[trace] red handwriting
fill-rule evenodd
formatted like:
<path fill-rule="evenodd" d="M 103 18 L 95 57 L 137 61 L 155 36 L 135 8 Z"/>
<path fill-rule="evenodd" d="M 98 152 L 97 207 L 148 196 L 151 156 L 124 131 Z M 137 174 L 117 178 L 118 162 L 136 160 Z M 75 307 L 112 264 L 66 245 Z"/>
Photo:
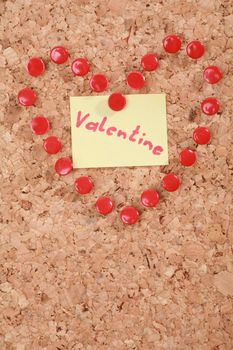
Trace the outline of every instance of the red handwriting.
<path fill-rule="evenodd" d="M 160 145 L 153 145 L 152 141 L 143 138 L 147 135 L 144 133 L 140 133 L 141 126 L 137 125 L 134 130 L 130 133 L 112 126 L 106 126 L 106 124 L 108 120 L 107 116 L 104 116 L 101 121 L 102 122 L 96 122 L 90 121 L 86 122 L 90 117 L 89 113 L 83 116 L 81 111 L 79 111 L 77 115 L 76 126 L 78 128 L 79 128 L 83 125 L 87 130 L 94 132 L 102 132 L 106 134 L 108 136 L 116 136 L 123 139 L 128 140 L 131 142 L 134 142 L 140 145 L 141 144 L 146 147 L 155 155 L 160 155 L 163 151 L 163 147 Z M 140 136 L 140 138 L 137 138 L 137 136 Z M 143 137 L 141 137 L 142 134 Z"/>

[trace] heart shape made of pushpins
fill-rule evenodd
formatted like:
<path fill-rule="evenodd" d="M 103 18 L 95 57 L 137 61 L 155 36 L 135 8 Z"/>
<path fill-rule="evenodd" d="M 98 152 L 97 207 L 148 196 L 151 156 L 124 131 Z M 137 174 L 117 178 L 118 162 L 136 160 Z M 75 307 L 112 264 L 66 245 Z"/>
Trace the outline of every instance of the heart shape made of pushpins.
<path fill-rule="evenodd" d="M 73 60 L 71 64 L 71 70 L 75 76 L 85 77 L 91 70 L 91 64 L 86 57 L 78 57 Z M 126 75 L 126 82 L 129 88 L 136 90 L 140 90 L 144 87 L 146 79 L 144 74 L 140 71 L 138 66 L 138 70 L 133 70 Z M 49 121 L 46 117 L 39 115 L 31 119 L 31 129 L 34 134 L 39 135 L 44 135 L 50 130 L 51 126 Z M 113 111 L 121 111 L 127 104 L 127 99 L 120 91 L 114 91 L 106 98 L 106 102 Z M 28 74 L 34 77 L 39 77 L 45 72 L 46 66 L 42 58 L 38 57 L 33 57 L 29 59 L 26 67 Z M 145 207 L 150 208 L 155 207 L 159 204 L 160 198 L 158 191 L 152 188 L 147 188 L 141 194 L 140 202 Z M 181 180 L 179 176 L 172 171 L 164 175 L 161 184 L 162 189 L 169 192 L 174 192 L 181 186 Z M 151 74 L 159 68 L 159 59 L 156 54 L 149 52 L 141 58 L 141 68 L 146 72 Z M 81 195 L 86 195 L 92 191 L 94 187 L 92 179 L 88 176 L 81 176 L 75 179 L 74 190 Z M 18 94 L 18 101 L 21 106 L 31 106 L 35 105 L 37 96 L 36 92 L 31 87 L 24 87 Z M 114 201 L 111 196 L 103 196 L 98 198 L 95 204 L 96 211 L 103 216 L 110 214 L 114 208 Z M 105 75 L 99 73 L 91 76 L 89 80 L 90 89 L 94 92 L 101 93 L 105 91 L 109 84 Z M 123 223 L 131 225 L 137 222 L 140 216 L 139 211 L 133 206 L 124 206 L 120 212 L 120 217 Z M 211 139 L 211 132 L 206 126 L 198 126 L 193 132 L 192 138 L 197 145 L 207 145 Z M 181 48 L 182 43 L 180 38 L 175 35 L 168 35 L 163 41 L 164 50 L 169 54 L 178 54 Z M 189 167 L 194 165 L 197 157 L 196 150 L 186 147 L 180 151 L 178 158 L 181 165 L 185 167 Z M 50 58 L 53 63 L 60 65 L 66 63 L 69 57 L 69 52 L 65 47 L 57 46 L 51 49 L 50 54 Z M 54 166 L 55 172 L 61 176 L 67 175 L 73 170 L 71 157 L 67 156 L 57 159 Z M 188 57 L 194 60 L 201 58 L 205 52 L 205 46 L 197 40 L 195 40 L 187 44 L 186 51 Z M 54 135 L 46 137 L 43 143 L 44 150 L 49 154 L 58 154 L 62 147 L 62 141 Z M 213 65 L 205 68 L 203 73 L 203 77 L 206 82 L 210 84 L 215 84 L 219 82 L 222 77 L 222 73 L 219 67 Z M 218 100 L 212 96 L 204 99 L 201 104 L 201 111 L 208 116 L 218 113 L 220 107 Z"/>

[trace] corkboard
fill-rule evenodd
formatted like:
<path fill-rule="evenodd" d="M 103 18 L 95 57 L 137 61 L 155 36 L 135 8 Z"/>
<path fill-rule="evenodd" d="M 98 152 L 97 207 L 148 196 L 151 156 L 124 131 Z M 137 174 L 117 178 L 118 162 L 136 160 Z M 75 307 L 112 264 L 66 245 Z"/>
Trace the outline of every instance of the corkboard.
<path fill-rule="evenodd" d="M 121 350 L 125 349 L 226 350 L 233 349 L 232 325 L 233 267 L 232 247 L 233 235 L 230 221 L 232 153 L 231 149 L 232 121 L 232 96 L 233 14 L 231 1 L 208 0 L 178 1 L 112 0 L 108 1 L 66 0 L 25 0 L 5 1 L 0 1 L 0 74 L 1 136 L 0 140 L 1 170 L 0 301 L 0 348 L 22 350 Z M 160 67 L 155 74 L 146 74 L 146 86 L 142 92 L 165 92 L 167 96 L 170 164 L 166 167 L 88 170 L 76 171 L 65 178 L 59 178 L 52 169 L 57 156 L 48 156 L 42 149 L 42 137 L 33 137 L 29 125 L 31 118 L 38 114 L 45 114 L 52 123 L 52 133 L 60 137 L 64 144 L 62 155 L 70 155 L 69 96 L 90 94 L 87 79 L 73 77 L 69 67 L 71 60 L 79 56 L 86 56 L 92 63 L 92 72 L 105 72 L 110 81 L 109 91 L 115 90 L 130 93 L 125 83 L 125 73 L 139 66 L 140 56 L 149 51 L 155 51 L 160 58 Z M 162 174 L 172 170 L 182 177 L 182 188 L 174 194 L 161 192 L 162 200 L 156 209 L 146 210 L 141 207 L 138 199 L 142 190 L 148 187 L 160 188 Z M 184 146 L 196 147 L 191 138 L 192 130 L 200 123 L 209 126 L 214 136 L 210 146 L 197 146 L 198 160 L 194 167 L 185 170 L 177 162 L 177 152 Z M 206 45 L 205 57 L 195 62 L 187 58 L 184 45 L 179 55 L 168 56 L 162 49 L 161 41 L 168 33 L 176 33 L 186 42 L 197 38 Z M 73 181 L 78 174 L 90 174 L 95 184 L 95 192 L 82 198 L 73 192 Z M 125 204 L 134 204 L 141 212 L 141 221 L 133 227 L 126 227 L 119 221 L 119 209 Z M 98 195 L 111 194 L 116 204 L 116 210 L 106 218 L 100 217 L 92 207 Z M 26 85 L 34 87 L 38 94 L 37 107 L 27 108 L 19 107 L 16 100 L 17 91 Z M 25 75 L 25 64 L 30 56 L 42 56 L 48 68 L 43 76 L 35 79 Z M 202 99 L 215 94 L 221 102 L 221 112 L 212 118 L 200 114 L 199 104 Z M 58 67 L 49 62 L 49 48 L 59 44 L 65 45 L 70 51 L 70 62 Z M 224 76 L 220 83 L 213 86 L 203 83 L 202 71 L 209 63 L 221 66 Z"/>

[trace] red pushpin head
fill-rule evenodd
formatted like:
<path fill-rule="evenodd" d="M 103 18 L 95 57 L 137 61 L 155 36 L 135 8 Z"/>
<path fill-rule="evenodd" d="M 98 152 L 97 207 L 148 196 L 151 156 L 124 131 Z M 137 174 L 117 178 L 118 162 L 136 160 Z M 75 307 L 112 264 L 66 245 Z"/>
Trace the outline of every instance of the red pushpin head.
<path fill-rule="evenodd" d="M 199 127 L 195 129 L 193 133 L 193 139 L 196 143 L 201 145 L 208 144 L 211 138 L 211 133 L 209 129 L 205 127 Z"/>
<path fill-rule="evenodd" d="M 71 160 L 69 157 L 63 157 L 59 159 L 58 159 L 55 164 L 55 170 L 60 176 L 64 176 L 68 174 L 72 171 L 73 168 Z"/>
<path fill-rule="evenodd" d="M 31 106 L 35 103 L 36 99 L 36 95 L 32 89 L 27 87 L 19 91 L 18 96 L 18 102 L 23 106 Z"/>
<path fill-rule="evenodd" d="M 181 46 L 181 40 L 178 36 L 174 35 L 169 35 L 165 37 L 163 41 L 163 46 L 166 52 L 171 53 L 176 53 L 180 50 Z"/>
<path fill-rule="evenodd" d="M 168 173 L 170 174 L 165 175 L 162 181 L 162 187 L 169 192 L 173 192 L 177 190 L 179 188 L 180 184 L 180 178 L 179 180 L 178 176 L 173 173 Z"/>
<path fill-rule="evenodd" d="M 97 212 L 104 216 L 112 212 L 114 206 L 112 201 L 111 198 L 107 197 L 99 197 L 96 202 L 96 208 Z"/>
<path fill-rule="evenodd" d="M 78 177 L 75 181 L 75 184 L 74 184 L 76 192 L 80 194 L 86 194 L 90 193 L 93 188 L 93 183 L 89 177 L 87 176 L 80 176 L 82 177 Z"/>
<path fill-rule="evenodd" d="M 193 59 L 197 59 L 203 56 L 205 51 L 204 45 L 199 41 L 197 40 L 195 40 L 189 43 L 188 44 L 186 48 L 186 52 L 189 57 Z"/>
<path fill-rule="evenodd" d="M 49 130 L 50 126 L 48 119 L 43 116 L 37 116 L 31 120 L 31 129 L 34 134 L 38 135 L 42 135 L 46 133 Z"/>
<path fill-rule="evenodd" d="M 126 104 L 126 100 L 125 96 L 120 93 L 116 92 L 110 95 L 108 99 L 108 104 L 111 109 L 115 111 L 119 111 L 123 109 L 124 108 Z"/>
<path fill-rule="evenodd" d="M 87 59 L 85 58 L 76 58 L 72 63 L 71 68 L 73 73 L 78 76 L 84 76 L 88 73 L 90 69 L 90 65 Z"/>
<path fill-rule="evenodd" d="M 44 62 L 41 58 L 35 57 L 31 58 L 30 58 L 28 62 L 26 67 L 27 71 L 31 76 L 36 77 L 37 77 L 43 74 L 45 70 L 45 66 Z"/>
<path fill-rule="evenodd" d="M 108 85 L 108 82 L 106 78 L 103 74 L 97 74 L 93 75 L 89 82 L 90 86 L 91 89 L 96 92 L 102 92 L 106 90 Z"/>
<path fill-rule="evenodd" d="M 209 97 L 202 101 L 201 106 L 202 112 L 206 114 L 207 115 L 213 115 L 217 113 L 218 113 L 220 107 L 219 103 L 217 99 L 213 97 Z"/>
<path fill-rule="evenodd" d="M 57 47 L 53 47 L 50 52 L 50 57 L 53 62 L 57 64 L 62 64 L 66 62 L 68 60 L 69 54 L 65 47 L 61 46 L 55 46 Z"/>
<path fill-rule="evenodd" d="M 122 209 L 120 213 L 120 217 L 121 219 L 124 224 L 131 225 L 137 222 L 139 218 L 139 214 L 138 210 L 134 207 L 130 206 L 127 206 Z"/>
<path fill-rule="evenodd" d="M 203 75 L 206 82 L 210 84 L 214 84 L 218 83 L 221 79 L 222 77 L 222 73 L 219 67 L 215 66 L 210 66 L 206 68 L 205 69 Z"/>
<path fill-rule="evenodd" d="M 45 150 L 48 154 L 57 154 L 61 149 L 62 145 L 60 140 L 55 136 L 48 136 L 44 141 L 43 146 Z"/>
<path fill-rule="evenodd" d="M 195 163 L 196 159 L 196 155 L 195 151 L 192 150 L 188 148 L 186 148 L 180 152 L 179 157 L 180 163 L 185 166 L 191 166 Z"/>
<path fill-rule="evenodd" d="M 145 78 L 141 72 L 137 71 L 131 71 L 127 76 L 127 83 L 129 87 L 133 89 L 138 90 L 144 87 L 145 82 Z"/>
<path fill-rule="evenodd" d="M 159 196 L 158 192 L 153 189 L 147 189 L 149 190 L 145 190 L 141 195 L 141 202 L 144 206 L 149 207 L 154 207 L 158 204 L 159 200 Z"/>
<path fill-rule="evenodd" d="M 144 55 L 141 60 L 141 65 L 145 71 L 155 71 L 159 64 L 159 61 L 156 55 L 152 53 L 150 53 L 145 55 Z"/>

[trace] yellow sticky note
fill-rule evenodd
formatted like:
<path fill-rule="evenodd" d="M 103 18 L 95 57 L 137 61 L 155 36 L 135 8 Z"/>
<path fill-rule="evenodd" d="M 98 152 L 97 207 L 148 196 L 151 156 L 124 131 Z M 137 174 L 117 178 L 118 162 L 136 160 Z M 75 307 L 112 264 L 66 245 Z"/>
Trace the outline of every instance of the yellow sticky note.
<path fill-rule="evenodd" d="M 123 110 L 116 112 L 110 109 L 108 105 L 108 96 L 86 96 L 70 97 L 71 117 L 73 167 L 78 168 L 144 166 L 164 165 L 168 164 L 167 128 L 166 115 L 166 105 L 165 94 L 135 94 L 131 95 L 126 95 L 126 105 Z"/>

